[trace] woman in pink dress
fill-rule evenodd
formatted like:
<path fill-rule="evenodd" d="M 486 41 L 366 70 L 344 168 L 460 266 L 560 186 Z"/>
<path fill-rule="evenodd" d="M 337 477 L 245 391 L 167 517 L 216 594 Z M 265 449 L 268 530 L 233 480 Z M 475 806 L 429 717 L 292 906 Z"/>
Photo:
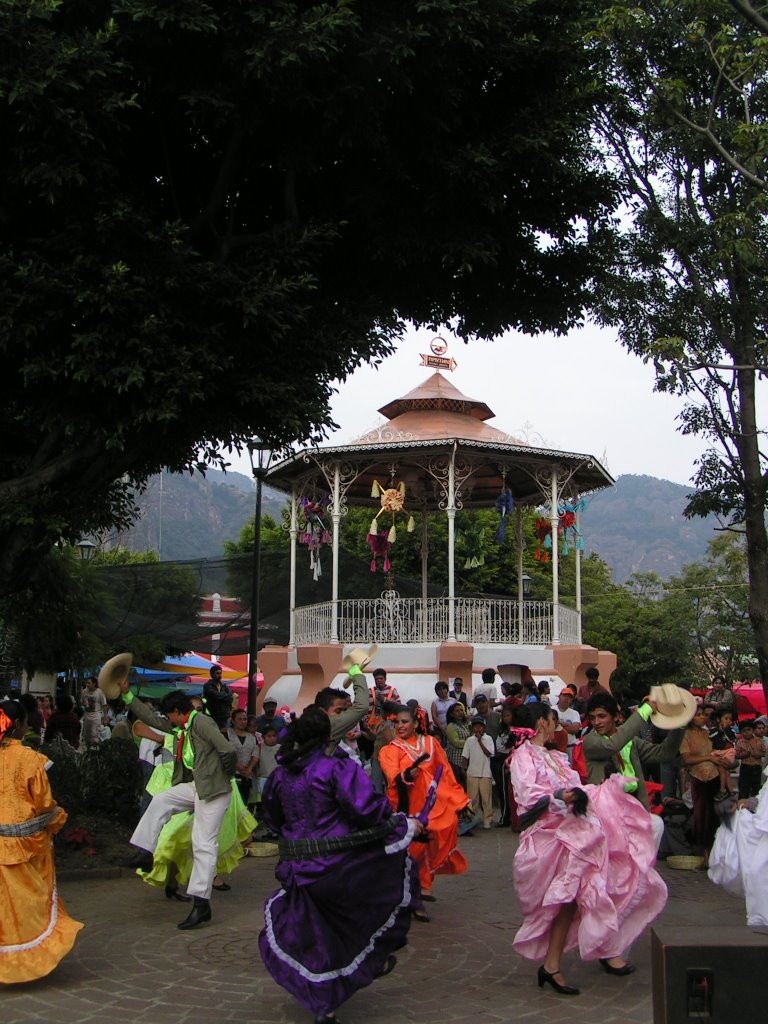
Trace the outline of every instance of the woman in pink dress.
<path fill-rule="evenodd" d="M 557 720 L 548 704 L 530 704 L 524 708 L 530 727 L 516 730 L 517 744 L 507 762 L 521 817 L 522 834 L 513 867 L 514 883 L 524 919 L 513 944 L 518 952 L 527 959 L 544 960 L 538 972 L 539 988 L 548 983 L 560 994 L 579 995 L 579 989 L 567 983 L 561 971 L 562 953 L 577 947 L 583 960 L 599 960 L 606 973 L 623 976 L 636 970 L 621 955 L 666 905 L 667 888 L 655 869 L 655 846 L 650 816 L 643 806 L 624 790 L 625 777 L 614 774 L 600 786 L 583 785 L 564 754 L 547 748 L 553 739 Z"/>

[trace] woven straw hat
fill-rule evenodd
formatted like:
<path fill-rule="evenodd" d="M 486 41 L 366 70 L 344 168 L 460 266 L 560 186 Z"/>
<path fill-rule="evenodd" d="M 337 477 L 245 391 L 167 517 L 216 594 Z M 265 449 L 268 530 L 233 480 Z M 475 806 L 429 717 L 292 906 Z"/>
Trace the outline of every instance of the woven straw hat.
<path fill-rule="evenodd" d="M 108 700 L 114 700 L 120 696 L 122 683 L 129 675 L 132 663 L 132 653 L 122 653 L 108 660 L 103 666 L 98 677 L 98 685 Z"/>
<path fill-rule="evenodd" d="M 688 691 L 674 684 L 666 684 L 650 688 L 650 699 L 657 704 L 657 709 L 650 717 L 652 724 L 663 730 L 669 730 L 685 727 L 692 719 L 696 711 L 697 705 L 695 697 Z"/>
<path fill-rule="evenodd" d="M 353 665 L 357 665 L 363 670 L 368 666 L 375 656 L 378 650 L 377 644 L 373 644 L 367 651 L 362 648 L 353 648 L 343 659 L 341 668 L 347 672 Z"/>

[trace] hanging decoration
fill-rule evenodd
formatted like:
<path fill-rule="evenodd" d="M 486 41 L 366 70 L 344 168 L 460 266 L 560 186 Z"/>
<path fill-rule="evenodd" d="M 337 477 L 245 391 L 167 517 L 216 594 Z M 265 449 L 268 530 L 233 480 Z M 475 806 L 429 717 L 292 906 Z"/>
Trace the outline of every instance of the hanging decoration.
<path fill-rule="evenodd" d="M 320 555 L 323 546 L 329 543 L 331 539 L 331 534 L 323 518 L 330 504 L 330 497 L 327 496 L 319 500 L 302 496 L 300 500 L 299 542 L 308 547 L 310 556 L 310 567 L 316 582 L 322 574 Z"/>
<path fill-rule="evenodd" d="M 499 544 L 503 544 L 506 537 L 506 531 L 507 517 L 512 513 L 514 506 L 514 502 L 512 492 L 509 488 L 504 488 L 500 494 L 496 499 L 495 506 L 496 511 L 501 517 L 496 536 L 496 539 Z"/>
<path fill-rule="evenodd" d="M 537 544 L 533 559 L 544 564 L 548 563 L 550 559 L 549 552 L 552 546 L 552 528 L 551 521 L 543 516 L 539 516 L 534 523 L 534 532 L 537 540 Z"/>
<path fill-rule="evenodd" d="M 462 542 L 465 549 L 466 557 L 464 564 L 464 569 L 469 569 L 479 567 L 485 564 L 484 549 L 484 544 L 485 530 L 477 524 L 472 524 L 456 536 L 458 541 Z"/>
<path fill-rule="evenodd" d="M 576 524 L 577 520 L 577 512 L 582 511 L 586 506 L 586 502 L 583 498 L 577 501 L 563 501 L 558 504 L 558 514 L 559 518 L 558 529 L 562 534 L 563 539 L 562 554 L 567 557 L 570 550 L 569 541 L 578 550 L 584 550 L 584 540 Z"/>
<path fill-rule="evenodd" d="M 375 572 L 377 568 L 377 559 L 383 558 L 383 571 L 388 572 L 391 567 L 389 552 L 396 539 L 396 517 L 399 513 L 408 514 L 406 529 L 410 534 L 415 528 L 414 517 L 405 511 L 405 484 L 402 480 L 396 488 L 393 483 L 386 489 L 374 479 L 370 496 L 379 498 L 381 507 L 372 520 L 367 537 L 367 541 L 372 553 L 371 571 Z M 378 520 L 383 515 L 390 515 L 391 525 L 386 532 L 380 534 Z"/>

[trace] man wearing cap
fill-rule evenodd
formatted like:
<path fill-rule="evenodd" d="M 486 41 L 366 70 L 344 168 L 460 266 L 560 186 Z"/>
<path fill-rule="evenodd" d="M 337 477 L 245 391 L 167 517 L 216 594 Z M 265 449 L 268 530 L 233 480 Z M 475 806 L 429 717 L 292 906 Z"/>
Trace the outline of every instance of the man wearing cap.
<path fill-rule="evenodd" d="M 286 726 L 285 719 L 280 715 L 276 715 L 277 703 L 275 699 L 268 697 L 263 701 L 263 713 L 257 717 L 257 732 L 261 733 L 266 726 L 271 726 L 277 729 L 278 733 Z"/>
<path fill-rule="evenodd" d="M 576 695 L 576 689 L 573 685 L 569 684 L 562 688 L 558 697 L 556 708 L 559 722 L 563 729 L 568 735 L 567 754 L 570 763 L 572 760 L 573 750 L 582 727 L 581 717 L 573 706 Z"/>
<path fill-rule="evenodd" d="M 232 690 L 222 682 L 223 675 L 221 666 L 214 664 L 209 671 L 210 679 L 203 685 L 203 698 L 208 713 L 220 729 L 225 730 L 229 724 L 233 700 Z"/>
<path fill-rule="evenodd" d="M 611 774 L 618 773 L 626 776 L 625 790 L 632 793 L 650 813 L 650 802 L 645 783 L 643 766 L 673 761 L 678 753 L 687 723 L 695 714 L 696 704 L 692 694 L 672 684 L 651 689 L 652 697 L 645 702 L 619 726 L 620 710 L 614 696 L 600 692 L 590 699 L 587 710 L 592 729 L 582 741 L 589 783 L 599 785 Z M 668 732 L 661 744 L 652 743 L 639 737 L 641 731 L 652 715 L 654 724 Z M 657 850 L 663 835 L 663 823 L 658 815 L 651 814 Z"/>
<path fill-rule="evenodd" d="M 474 716 L 471 721 L 472 735 L 466 740 L 462 753 L 461 759 L 467 782 L 467 792 L 475 810 L 481 812 L 483 817 L 483 828 L 487 830 L 492 828 L 492 790 L 493 780 L 492 765 L 495 752 L 495 744 L 486 733 L 486 722 L 482 716 Z"/>

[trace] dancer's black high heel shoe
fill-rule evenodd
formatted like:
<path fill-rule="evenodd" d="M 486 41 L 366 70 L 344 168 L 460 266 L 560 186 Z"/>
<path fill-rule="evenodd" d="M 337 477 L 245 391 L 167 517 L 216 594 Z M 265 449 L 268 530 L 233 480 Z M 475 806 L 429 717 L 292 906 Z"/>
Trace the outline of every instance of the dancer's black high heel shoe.
<path fill-rule="evenodd" d="M 538 970 L 538 984 L 539 988 L 543 988 L 546 983 L 550 984 L 555 991 L 559 994 L 568 995 L 580 995 L 580 989 L 574 986 L 566 985 L 561 984 L 555 980 L 554 974 L 561 972 L 550 973 L 546 971 L 543 965 Z"/>
<path fill-rule="evenodd" d="M 600 959 L 600 963 L 606 973 L 617 976 L 626 976 L 634 973 L 637 969 L 635 965 L 630 962 L 626 962 L 622 967 L 616 967 L 609 964 L 607 959 Z"/>
<path fill-rule="evenodd" d="M 165 885 L 165 895 L 168 900 L 172 900 L 174 899 L 180 902 L 191 902 L 192 897 L 179 892 L 178 889 L 169 885 Z"/>

